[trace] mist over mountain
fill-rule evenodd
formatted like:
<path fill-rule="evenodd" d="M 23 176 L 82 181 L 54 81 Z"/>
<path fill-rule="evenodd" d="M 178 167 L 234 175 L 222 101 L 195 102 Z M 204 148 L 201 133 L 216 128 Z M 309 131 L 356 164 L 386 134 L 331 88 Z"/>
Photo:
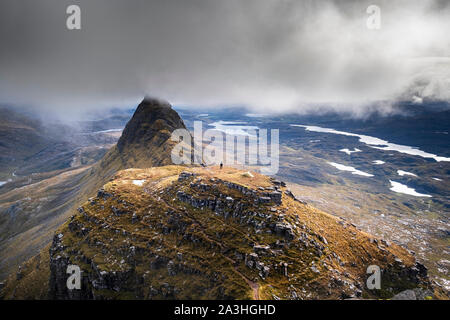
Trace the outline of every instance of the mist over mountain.
<path fill-rule="evenodd" d="M 369 30 L 366 25 L 369 15 L 366 11 L 372 1 L 277 1 L 263 0 L 237 1 L 141 1 L 78 1 L 81 11 L 81 30 L 66 30 L 66 12 L 69 1 L 7 1 L 2 1 L 0 39 L 2 49 L 0 53 L 0 101 L 29 106 L 63 118 L 81 117 L 89 110 L 136 105 L 145 93 L 164 97 L 174 105 L 184 105 L 214 107 L 238 105 L 265 112 L 297 112 L 314 111 L 319 103 L 328 103 L 333 109 L 362 115 L 371 110 L 374 101 L 388 101 L 375 107 L 380 110 L 389 110 L 389 104 L 399 99 L 420 103 L 425 99 L 449 101 L 450 41 L 448 36 L 450 7 L 447 1 L 430 0 L 420 1 L 377 1 L 381 11 L 381 29 Z"/>

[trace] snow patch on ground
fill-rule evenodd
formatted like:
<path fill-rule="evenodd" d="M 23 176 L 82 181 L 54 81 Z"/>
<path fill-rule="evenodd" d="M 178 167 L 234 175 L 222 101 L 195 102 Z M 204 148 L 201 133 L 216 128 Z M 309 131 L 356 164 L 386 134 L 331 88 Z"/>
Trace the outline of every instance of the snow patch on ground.
<path fill-rule="evenodd" d="M 416 174 L 409 172 L 401 170 L 397 170 L 397 174 L 401 176 L 409 175 L 410 176 L 419 177 Z"/>
<path fill-rule="evenodd" d="M 380 165 L 385 164 L 385 162 L 381 160 L 375 160 L 374 159 L 373 164 Z"/>
<path fill-rule="evenodd" d="M 253 178 L 254 176 L 250 171 L 246 171 L 248 172 L 241 174 L 246 177 Z"/>
<path fill-rule="evenodd" d="M 94 134 L 102 133 L 117 132 L 123 131 L 123 129 L 106 129 L 108 130 L 104 130 L 92 132 Z"/>
<path fill-rule="evenodd" d="M 438 181 L 444 181 L 441 179 L 433 177 L 432 179 Z"/>
<path fill-rule="evenodd" d="M 133 180 L 133 184 L 138 186 L 142 186 L 146 181 L 147 180 Z"/>
<path fill-rule="evenodd" d="M 446 157 L 438 156 L 421 150 L 415 147 L 413 147 L 391 143 L 387 141 L 374 137 L 370 136 L 351 133 L 332 129 L 313 126 L 291 124 L 291 126 L 297 127 L 301 127 L 305 128 L 305 130 L 314 132 L 327 133 L 356 137 L 358 137 L 360 142 L 365 144 L 373 148 L 381 150 L 390 151 L 395 151 L 406 154 L 419 156 L 425 158 L 431 158 L 438 162 L 443 161 L 450 161 L 450 158 Z"/>
<path fill-rule="evenodd" d="M 373 177 L 374 175 L 361 171 L 350 166 L 347 166 L 340 164 L 332 162 L 327 162 L 331 165 L 338 169 L 338 170 L 351 172 L 351 173 L 355 175 L 359 175 L 367 177 Z"/>
<path fill-rule="evenodd" d="M 345 149 L 338 150 L 345 153 L 349 155 L 353 154 L 351 153 L 361 152 L 361 150 L 357 148 L 354 148 L 354 150 L 350 150 L 347 148 L 343 148 Z"/>
<path fill-rule="evenodd" d="M 424 194 L 419 193 L 415 191 L 415 189 L 409 187 L 398 182 L 393 181 L 389 180 L 391 184 L 391 186 L 390 190 L 395 191 L 393 192 L 401 193 L 418 197 L 432 197 L 432 196 Z"/>
<path fill-rule="evenodd" d="M 247 117 L 258 118 L 262 117 L 266 117 L 269 115 L 267 114 L 260 114 L 252 113 L 248 113 L 244 115 Z"/>
<path fill-rule="evenodd" d="M 232 135 L 234 136 L 238 135 L 245 136 L 250 136 L 254 137 L 256 136 L 256 132 L 259 128 L 256 126 L 252 126 L 244 125 L 248 122 L 236 121 L 220 121 L 214 122 L 208 125 L 214 127 L 215 130 L 221 131 L 228 135 Z"/>

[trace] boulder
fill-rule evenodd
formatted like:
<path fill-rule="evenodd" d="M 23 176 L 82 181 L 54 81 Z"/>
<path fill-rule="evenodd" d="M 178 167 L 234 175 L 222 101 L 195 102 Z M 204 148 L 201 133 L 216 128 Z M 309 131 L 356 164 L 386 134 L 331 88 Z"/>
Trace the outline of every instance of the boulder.
<path fill-rule="evenodd" d="M 412 290 L 406 290 L 399 293 L 393 297 L 392 296 L 392 300 L 417 300 L 417 298 L 415 292 Z"/>

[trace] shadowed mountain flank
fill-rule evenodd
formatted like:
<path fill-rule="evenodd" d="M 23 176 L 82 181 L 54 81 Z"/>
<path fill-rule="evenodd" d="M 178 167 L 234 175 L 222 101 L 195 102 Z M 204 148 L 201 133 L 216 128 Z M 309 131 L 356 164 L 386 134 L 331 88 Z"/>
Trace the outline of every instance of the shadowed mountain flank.
<path fill-rule="evenodd" d="M 124 168 L 141 168 L 159 166 L 171 164 L 171 151 L 175 143 L 170 140 L 172 132 L 177 129 L 186 129 L 185 125 L 176 111 L 172 109 L 170 104 L 156 99 L 149 98 L 145 98 L 138 107 L 135 113 L 124 129 L 123 133 L 117 144 L 116 151 L 119 153 L 122 164 Z"/>

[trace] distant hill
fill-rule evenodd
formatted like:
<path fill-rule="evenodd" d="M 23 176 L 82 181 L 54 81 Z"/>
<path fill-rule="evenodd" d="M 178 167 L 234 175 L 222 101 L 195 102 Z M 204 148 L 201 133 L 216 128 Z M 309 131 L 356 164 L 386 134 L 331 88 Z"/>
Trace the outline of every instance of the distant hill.
<path fill-rule="evenodd" d="M 9 108 L 0 108 L 0 180 L 11 178 L 11 171 L 19 164 L 25 162 L 27 158 L 38 152 L 50 144 L 55 142 L 55 139 L 52 139 L 45 135 L 45 129 L 39 121 L 19 112 L 17 112 Z"/>
<path fill-rule="evenodd" d="M 0 108 L 0 181 L 6 182 L 19 179 L 30 175 L 68 169 L 78 166 L 92 164 L 102 158 L 106 151 L 105 146 L 116 143 L 117 139 L 108 134 L 84 132 L 86 125 L 81 123 L 44 122 L 34 114 L 20 109 L 9 108 Z M 112 122 L 106 119 L 95 124 L 99 126 L 105 126 Z M 89 129 L 93 130 L 96 126 L 89 121 Z"/>

